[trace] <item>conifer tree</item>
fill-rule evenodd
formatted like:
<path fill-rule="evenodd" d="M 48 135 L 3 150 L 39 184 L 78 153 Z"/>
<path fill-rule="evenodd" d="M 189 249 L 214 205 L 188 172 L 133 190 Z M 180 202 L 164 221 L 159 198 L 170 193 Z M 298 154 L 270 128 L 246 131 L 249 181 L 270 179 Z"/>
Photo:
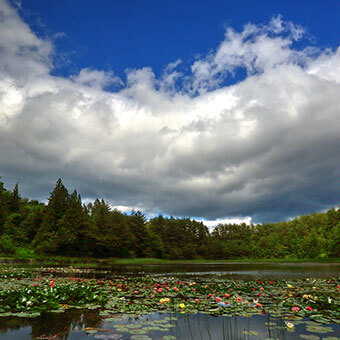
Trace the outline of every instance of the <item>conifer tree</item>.
<path fill-rule="evenodd" d="M 55 189 L 51 192 L 47 207 L 44 212 L 44 216 L 43 221 L 40 228 L 36 235 L 33 243 L 36 248 L 38 252 L 47 253 L 56 253 L 58 248 L 58 232 L 59 226 L 58 222 L 64 215 L 68 207 L 68 202 L 69 196 L 68 192 L 66 188 L 63 184 L 61 179 L 59 178 L 56 183 Z"/>
<path fill-rule="evenodd" d="M 135 239 L 136 239 L 134 248 L 137 257 L 144 257 L 147 251 L 148 245 L 150 240 L 149 237 L 146 226 L 146 218 L 144 214 L 140 211 L 133 211 L 128 221 L 130 229 L 134 235 Z"/>
<path fill-rule="evenodd" d="M 19 212 L 20 202 L 20 198 L 21 200 L 19 193 L 18 187 L 18 183 L 17 182 L 14 188 L 12 193 L 11 194 L 10 204 L 9 209 L 11 213 L 15 213 Z"/>
<path fill-rule="evenodd" d="M 83 207 L 80 195 L 79 196 L 76 190 L 68 197 L 68 206 L 66 211 L 62 218 L 58 222 L 59 226 L 58 233 L 58 242 L 59 252 L 70 255 L 76 255 L 81 254 L 86 252 L 86 234 L 88 226 L 88 217 Z"/>
<path fill-rule="evenodd" d="M 68 200 L 69 196 L 68 192 L 66 188 L 63 184 L 61 179 L 59 178 L 56 183 L 56 185 L 50 196 L 48 204 L 48 208 L 51 213 L 53 214 L 56 221 L 63 217 L 68 207 Z"/>

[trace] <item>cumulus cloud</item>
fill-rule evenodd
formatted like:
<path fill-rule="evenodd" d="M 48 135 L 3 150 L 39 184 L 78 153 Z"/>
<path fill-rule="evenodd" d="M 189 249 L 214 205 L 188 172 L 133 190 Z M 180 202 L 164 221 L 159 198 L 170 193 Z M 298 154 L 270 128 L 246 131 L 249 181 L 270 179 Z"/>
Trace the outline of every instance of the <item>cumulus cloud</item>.
<path fill-rule="evenodd" d="M 45 200 L 59 176 L 69 188 L 77 188 L 86 200 L 103 196 L 113 206 L 136 207 L 150 214 L 161 212 L 176 216 L 193 216 L 212 220 L 236 217 L 248 221 L 250 217 L 256 222 L 281 219 L 326 208 L 340 202 L 339 163 L 340 137 L 340 49 L 319 50 L 314 47 L 296 48 L 295 43 L 305 35 L 302 28 L 277 17 L 265 25 L 247 24 L 240 33 L 228 28 L 224 39 L 216 50 L 191 64 L 190 73 L 183 74 L 177 70 L 180 60 L 166 66 L 161 77 L 157 78 L 150 68 L 128 70 L 126 85 L 111 72 L 87 68 L 69 78 L 53 76 L 53 44 L 36 36 L 7 1 L 1 0 L 0 6 L 0 174 L 4 180 L 19 180 L 23 194 Z M 233 74 L 240 68 L 247 70 L 247 77 L 235 85 L 223 86 L 224 78 Z M 118 84 L 122 87 L 115 92 L 104 90 L 113 84 Z"/>
<path fill-rule="evenodd" d="M 108 72 L 103 71 L 93 70 L 89 68 L 85 68 L 81 70 L 80 70 L 79 74 L 75 75 L 71 77 L 75 82 L 81 85 L 89 86 L 95 88 L 100 89 L 104 89 L 111 85 L 115 84 L 119 85 L 123 84 L 120 78 L 114 75 L 112 71 Z"/>

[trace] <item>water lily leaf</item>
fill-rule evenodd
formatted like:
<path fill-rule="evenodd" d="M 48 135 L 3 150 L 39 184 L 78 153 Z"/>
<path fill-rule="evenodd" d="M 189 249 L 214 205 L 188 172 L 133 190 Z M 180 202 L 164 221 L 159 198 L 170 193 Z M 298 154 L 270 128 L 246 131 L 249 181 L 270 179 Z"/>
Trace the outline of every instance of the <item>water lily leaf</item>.
<path fill-rule="evenodd" d="M 115 329 L 116 327 L 117 331 L 122 332 L 129 332 L 129 329 L 125 327 L 119 327 L 115 326 Z"/>
<path fill-rule="evenodd" d="M 144 335 L 132 335 L 130 339 L 133 340 L 152 340 L 152 338 L 148 337 L 150 336 Z"/>
<path fill-rule="evenodd" d="M 12 315 L 12 313 L 11 312 L 7 312 L 5 313 L 0 313 L 0 317 L 7 317 Z"/>
<path fill-rule="evenodd" d="M 245 335 L 257 336 L 260 334 L 256 331 L 246 330 L 245 329 L 242 333 Z"/>
<path fill-rule="evenodd" d="M 85 332 L 88 334 L 96 334 L 98 331 L 98 329 L 90 327 L 86 328 L 85 327 Z"/>
<path fill-rule="evenodd" d="M 132 334 L 146 334 L 147 332 L 143 329 L 129 329 L 129 333 Z"/>
<path fill-rule="evenodd" d="M 321 338 L 317 336 L 316 335 L 308 334 L 301 334 L 299 335 L 302 339 L 311 340 L 318 340 Z"/>
<path fill-rule="evenodd" d="M 335 331 L 330 327 L 320 326 L 307 326 L 306 329 L 308 332 L 315 333 L 326 333 Z"/>

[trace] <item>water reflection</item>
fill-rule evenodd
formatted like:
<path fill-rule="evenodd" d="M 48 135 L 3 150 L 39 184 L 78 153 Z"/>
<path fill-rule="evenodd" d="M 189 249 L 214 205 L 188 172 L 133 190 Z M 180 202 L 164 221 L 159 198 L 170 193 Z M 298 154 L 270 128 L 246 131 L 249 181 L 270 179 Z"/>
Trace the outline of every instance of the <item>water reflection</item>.
<path fill-rule="evenodd" d="M 299 279 L 311 277 L 318 278 L 326 278 L 339 276 L 340 268 L 340 264 L 324 264 L 320 263 L 306 264 L 256 264 L 240 263 L 226 264 L 212 263 L 210 264 L 187 264 L 169 265 L 165 264 L 155 265 L 118 265 L 111 267 L 99 267 L 94 270 L 88 272 L 85 276 L 90 276 L 98 278 L 108 276 L 122 275 L 129 276 L 156 274 L 167 276 L 220 276 L 225 278 L 250 280 L 261 279 Z"/>
<path fill-rule="evenodd" d="M 324 326 L 316 324 L 308 320 L 294 321 L 295 326 L 292 331 L 287 328 L 283 319 L 267 315 L 257 315 L 250 317 L 230 317 L 222 316 L 216 317 L 206 314 L 177 314 L 155 313 L 141 316 L 117 315 L 111 315 L 109 320 L 105 319 L 95 311 L 83 311 L 76 310 L 58 314 L 50 313 L 35 319 L 28 319 L 9 317 L 0 319 L 0 339 L 24 340 L 22 339 L 49 340 L 115 339 L 120 340 L 130 339 L 149 340 L 170 340 L 174 339 L 185 340 L 209 340 L 266 339 L 288 339 L 308 338 L 333 337 L 340 337 L 340 325 L 330 325 Z M 85 329 L 92 333 L 87 334 Z"/>
<path fill-rule="evenodd" d="M 47 268 L 43 270 L 35 264 L 23 266 L 21 263 L 18 268 L 24 268 L 32 270 L 43 275 L 48 274 L 52 274 L 56 276 L 72 276 L 92 278 L 96 278 L 124 276 L 137 276 L 150 275 L 188 277 L 201 276 L 217 276 L 229 279 L 233 279 L 254 280 L 259 279 L 264 280 L 268 279 L 272 280 L 289 279 L 300 279 L 313 277 L 316 278 L 323 278 L 338 277 L 340 270 L 340 263 L 285 263 L 281 264 L 275 263 L 208 263 L 201 264 L 195 263 L 189 264 L 156 264 L 134 265 L 121 265 L 99 266 L 94 269 L 85 269 L 77 268 L 76 265 L 67 267 L 63 267 L 56 265 L 55 267 Z"/>
<path fill-rule="evenodd" d="M 47 313 L 37 318 L 32 319 L 15 317 L 3 318 L 0 319 L 0 339 L 60 339 L 64 340 L 69 339 L 69 335 L 74 331 L 80 329 L 85 329 L 85 327 L 94 327 L 99 328 L 103 323 L 102 317 L 99 314 L 92 311 L 72 311 L 60 314 Z"/>

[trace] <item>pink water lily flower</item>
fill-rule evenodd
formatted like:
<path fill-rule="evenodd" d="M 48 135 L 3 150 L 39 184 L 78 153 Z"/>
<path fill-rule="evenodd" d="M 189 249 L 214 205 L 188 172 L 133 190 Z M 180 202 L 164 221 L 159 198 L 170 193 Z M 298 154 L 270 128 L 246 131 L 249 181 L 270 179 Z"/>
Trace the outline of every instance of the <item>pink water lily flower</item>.
<path fill-rule="evenodd" d="M 299 308 L 301 307 L 295 306 L 293 308 L 292 306 L 292 311 L 297 312 L 301 309 Z"/>

